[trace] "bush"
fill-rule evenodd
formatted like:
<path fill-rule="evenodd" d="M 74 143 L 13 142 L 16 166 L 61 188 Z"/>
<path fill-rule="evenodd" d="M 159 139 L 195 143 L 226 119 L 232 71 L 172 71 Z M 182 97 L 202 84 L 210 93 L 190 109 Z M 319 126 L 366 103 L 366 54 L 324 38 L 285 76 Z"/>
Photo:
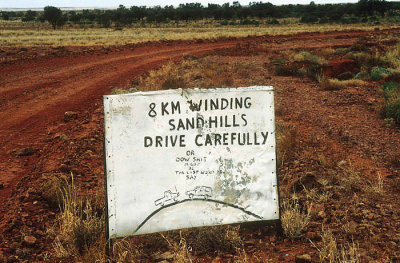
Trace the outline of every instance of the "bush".
<path fill-rule="evenodd" d="M 385 104 L 384 109 L 386 118 L 391 118 L 398 124 L 400 124 L 400 84 L 393 82 L 388 82 L 383 84 L 383 87 L 385 99 Z"/>
<path fill-rule="evenodd" d="M 362 71 L 360 72 L 355 75 L 355 79 L 364 80 L 369 80 L 370 76 L 369 75 L 366 71 Z"/>
<path fill-rule="evenodd" d="M 329 19 L 327 17 L 324 17 L 320 18 L 319 22 L 320 24 L 324 24 L 329 23 Z"/>
<path fill-rule="evenodd" d="M 240 21 L 240 24 L 243 25 L 259 25 L 259 21 L 254 20 L 250 20 L 246 18 L 246 19 Z"/>
<path fill-rule="evenodd" d="M 297 62 L 307 62 L 316 64 L 322 66 L 320 65 L 325 65 L 329 62 L 324 58 L 310 53 L 311 52 L 304 51 L 302 51 L 294 55 L 293 59 Z"/>
<path fill-rule="evenodd" d="M 225 20 L 221 22 L 221 25 L 225 26 L 229 24 L 229 21 L 227 20 Z"/>
<path fill-rule="evenodd" d="M 166 79 L 164 83 L 162 83 L 162 89 L 174 89 L 185 88 L 186 86 L 185 82 L 184 81 L 181 77 L 177 76 L 170 75 L 169 78 Z"/>
<path fill-rule="evenodd" d="M 375 67 L 371 69 L 371 75 L 370 73 L 371 80 L 378 81 L 389 75 L 390 75 L 391 71 L 388 70 L 384 68 L 380 67 Z"/>
<path fill-rule="evenodd" d="M 397 69 L 400 69 L 400 44 L 398 44 L 395 46 L 385 54 L 385 58 L 389 65 Z"/>
<path fill-rule="evenodd" d="M 305 16 L 301 17 L 300 22 L 301 23 L 315 23 L 319 21 L 317 20 L 319 20 L 317 16 L 309 15 L 310 16 Z"/>
<path fill-rule="evenodd" d="M 275 66 L 274 70 L 276 75 L 281 76 L 300 76 L 299 68 L 295 65 L 291 64 L 279 64 Z"/>
<path fill-rule="evenodd" d="M 273 19 L 269 21 L 268 20 L 267 24 L 274 25 L 279 25 L 280 24 L 278 20 L 277 19 Z"/>

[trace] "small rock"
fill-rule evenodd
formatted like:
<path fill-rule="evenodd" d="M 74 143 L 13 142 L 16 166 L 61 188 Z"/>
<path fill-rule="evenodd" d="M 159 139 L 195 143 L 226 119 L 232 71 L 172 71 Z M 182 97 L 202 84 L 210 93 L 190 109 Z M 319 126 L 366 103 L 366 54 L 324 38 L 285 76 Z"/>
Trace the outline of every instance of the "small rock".
<path fill-rule="evenodd" d="M 68 111 L 64 113 L 64 122 L 68 122 L 74 119 L 77 119 L 78 117 L 78 113 L 72 111 Z"/>
<path fill-rule="evenodd" d="M 295 257 L 295 262 L 298 263 L 307 263 L 312 262 L 312 259 L 310 255 L 308 254 L 302 254 L 304 255 L 299 255 Z"/>
<path fill-rule="evenodd" d="M 29 245 L 27 246 L 31 246 L 35 245 L 35 244 L 37 240 L 34 236 L 25 236 L 24 239 L 24 244 Z"/>
<path fill-rule="evenodd" d="M 33 154 L 37 151 L 31 147 L 27 147 L 22 149 L 21 149 L 15 152 L 15 155 L 18 156 L 28 156 Z"/>

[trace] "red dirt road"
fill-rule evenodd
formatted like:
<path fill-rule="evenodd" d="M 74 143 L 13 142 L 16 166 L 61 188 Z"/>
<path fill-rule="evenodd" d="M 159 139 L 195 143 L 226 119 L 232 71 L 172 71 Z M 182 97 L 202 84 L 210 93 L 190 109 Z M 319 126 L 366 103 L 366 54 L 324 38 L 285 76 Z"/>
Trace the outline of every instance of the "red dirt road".
<path fill-rule="evenodd" d="M 377 35 L 385 31 L 371 32 L 339 32 L 304 34 L 289 36 L 261 37 L 253 38 L 213 41 L 200 41 L 160 43 L 135 47 L 130 46 L 114 48 L 111 52 L 102 49 L 86 54 L 64 54 L 59 57 L 50 55 L 27 60 L 19 58 L 11 62 L 0 64 L 0 194 L 0 236 L 8 229 L 9 217 L 20 213 L 17 188 L 24 190 L 30 188 L 30 175 L 43 173 L 43 169 L 41 165 L 46 157 L 44 152 L 50 135 L 61 125 L 70 125 L 63 122 L 64 112 L 73 111 L 83 114 L 101 109 L 102 95 L 110 93 L 113 88 L 125 88 L 133 78 L 158 67 L 168 62 L 181 60 L 185 56 L 199 56 L 206 53 L 241 46 L 243 53 L 255 43 L 265 43 L 264 48 L 269 51 L 290 49 L 332 47 L 346 47 L 354 43 L 362 36 Z M 30 156 L 15 156 L 15 151 L 31 146 L 36 152 Z"/>

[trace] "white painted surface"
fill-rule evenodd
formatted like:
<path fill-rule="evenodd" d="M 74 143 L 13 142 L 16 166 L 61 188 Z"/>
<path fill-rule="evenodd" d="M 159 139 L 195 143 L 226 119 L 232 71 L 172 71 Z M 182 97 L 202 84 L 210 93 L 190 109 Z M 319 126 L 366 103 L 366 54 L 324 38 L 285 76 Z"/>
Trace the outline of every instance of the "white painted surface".
<path fill-rule="evenodd" d="M 131 94 L 104 96 L 105 122 L 106 168 L 109 222 L 109 234 L 111 238 L 170 230 L 191 227 L 263 220 L 272 220 L 279 219 L 279 212 L 276 173 L 274 106 L 273 87 L 249 87 L 247 88 L 203 90 L 173 90 L 153 92 L 140 92 Z M 192 118 L 206 120 L 206 127 L 183 127 L 178 125 L 180 118 L 186 126 L 186 119 L 192 120 Z M 221 109 L 221 103 L 228 103 L 242 100 L 242 105 L 233 103 L 232 108 Z M 177 139 L 177 144 L 173 147 L 170 139 L 167 148 L 164 137 Z M 163 136 L 162 146 L 155 146 L 156 136 Z M 162 115 L 161 104 L 168 102 L 167 114 Z M 219 108 L 210 110 L 210 100 L 219 103 Z M 146 136 L 152 138 L 154 145 L 145 147 Z M 202 103 L 200 111 L 194 111 L 193 102 L 198 104 L 201 99 Z M 171 102 L 179 106 L 172 115 Z M 221 127 L 221 115 L 223 121 L 229 124 Z M 212 121 L 210 128 L 210 120 L 217 120 L 217 128 Z M 153 104 L 156 115 L 151 109 Z M 208 107 L 205 111 L 205 99 Z M 245 137 L 245 145 L 241 145 Z"/>

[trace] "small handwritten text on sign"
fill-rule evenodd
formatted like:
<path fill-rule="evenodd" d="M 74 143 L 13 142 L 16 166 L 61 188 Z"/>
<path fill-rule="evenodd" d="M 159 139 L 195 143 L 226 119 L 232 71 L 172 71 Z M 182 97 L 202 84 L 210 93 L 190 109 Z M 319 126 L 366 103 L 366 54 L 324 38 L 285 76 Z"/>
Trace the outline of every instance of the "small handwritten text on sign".
<path fill-rule="evenodd" d="M 105 122 L 106 178 L 109 236 L 111 238 L 191 227 L 263 220 L 279 220 L 279 208 L 277 188 L 275 144 L 274 99 L 272 87 L 248 87 L 249 88 L 201 90 L 173 90 L 153 92 L 139 92 L 131 94 L 104 96 Z"/>

